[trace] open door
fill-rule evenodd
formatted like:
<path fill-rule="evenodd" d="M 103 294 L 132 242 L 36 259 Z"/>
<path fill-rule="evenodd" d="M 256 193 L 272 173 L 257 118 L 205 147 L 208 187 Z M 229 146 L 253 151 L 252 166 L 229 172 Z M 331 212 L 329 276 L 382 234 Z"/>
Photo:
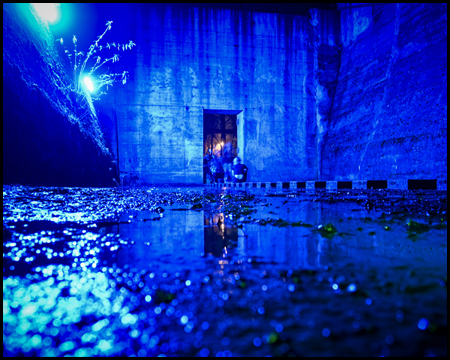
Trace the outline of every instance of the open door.
<path fill-rule="evenodd" d="M 224 153 L 227 149 L 231 150 L 231 155 L 233 158 L 240 155 L 241 149 L 239 149 L 238 128 L 238 119 L 242 111 L 234 111 L 205 109 L 203 115 L 203 142 L 204 148 L 203 153 L 203 157 L 205 157 L 210 149 L 216 158 L 224 157 Z M 203 171 L 203 183 L 207 183 L 207 174 L 204 166 Z"/>

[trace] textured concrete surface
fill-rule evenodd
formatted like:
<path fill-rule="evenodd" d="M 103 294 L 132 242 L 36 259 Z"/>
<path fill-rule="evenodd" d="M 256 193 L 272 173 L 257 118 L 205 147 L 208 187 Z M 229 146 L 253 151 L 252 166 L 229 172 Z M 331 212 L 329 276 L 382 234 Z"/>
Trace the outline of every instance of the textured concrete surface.
<path fill-rule="evenodd" d="M 130 29 L 137 46 L 130 64 L 134 66 L 129 85 L 116 89 L 115 110 L 117 115 L 119 139 L 119 167 L 123 177 L 136 176 L 140 183 L 202 183 L 203 109 L 242 110 L 244 146 L 239 152 L 249 169 L 249 178 L 253 181 L 301 180 L 316 179 L 318 175 L 317 136 L 319 121 L 331 111 L 330 95 L 336 86 L 337 74 L 337 49 L 339 22 L 335 12 L 330 11 L 318 16 L 318 23 L 310 24 L 310 17 L 202 8 L 180 8 L 175 5 L 146 4 L 132 7 L 125 27 Z M 126 64 L 119 62 L 118 68 L 126 69 Z"/>
<path fill-rule="evenodd" d="M 316 181 L 343 181 L 353 181 L 353 188 L 377 186 L 372 180 L 383 180 L 390 188 L 407 188 L 411 179 L 437 179 L 437 188 L 447 188 L 447 4 L 386 4 L 345 10 L 350 4 L 339 3 L 340 11 L 311 10 L 309 16 L 280 15 L 237 10 L 213 9 L 161 4 L 111 4 L 112 14 L 128 14 L 120 18 L 121 42 L 132 40 L 138 45 L 112 66 L 113 72 L 130 71 L 128 84 L 114 86 L 97 106 L 97 111 L 82 119 L 75 100 L 71 94 L 48 28 L 31 14 L 28 5 L 4 4 L 3 100 L 4 182 L 56 185 L 55 178 L 61 185 L 108 184 L 117 165 L 110 162 L 112 152 L 124 183 L 130 185 L 171 183 L 198 184 L 202 183 L 203 111 L 218 110 L 238 114 L 238 153 L 249 169 L 248 181 L 263 186 L 292 181 L 292 186 L 317 186 Z"/>
<path fill-rule="evenodd" d="M 326 184 L 326 189 L 329 190 L 333 190 L 338 188 L 338 182 L 336 181 L 327 181 Z"/>
<path fill-rule="evenodd" d="M 399 3 L 341 11 L 342 50 L 339 77 L 331 118 L 321 151 L 321 175 L 324 180 L 382 179 L 396 180 L 403 179 L 447 179 L 447 4 L 409 4 Z"/>
<path fill-rule="evenodd" d="M 389 189 L 408 189 L 408 180 L 404 179 L 399 179 L 395 180 L 388 180 L 388 184 L 387 184 Z"/>
<path fill-rule="evenodd" d="M 12 184 L 16 183 L 34 185 L 63 186 L 113 186 L 112 156 L 105 146 L 102 134 L 95 115 L 89 102 L 82 104 L 76 102 L 74 94 L 69 88 L 70 80 L 65 73 L 52 36 L 47 25 L 36 17 L 31 4 L 3 4 L 3 184 Z"/>
<path fill-rule="evenodd" d="M 441 180 L 437 180 L 437 190 L 447 190 L 447 179 L 443 179 Z"/>

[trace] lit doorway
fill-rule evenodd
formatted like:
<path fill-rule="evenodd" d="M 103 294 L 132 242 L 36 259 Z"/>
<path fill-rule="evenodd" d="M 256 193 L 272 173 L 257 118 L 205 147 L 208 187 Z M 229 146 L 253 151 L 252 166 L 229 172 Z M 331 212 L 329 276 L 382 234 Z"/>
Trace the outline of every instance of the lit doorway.
<path fill-rule="evenodd" d="M 237 157 L 239 152 L 238 143 L 238 131 L 239 115 L 237 115 L 243 111 L 210 110 L 204 110 L 203 117 L 203 146 L 204 144 L 203 156 L 207 155 L 208 151 L 211 150 L 216 157 L 223 157 L 227 148 L 231 153 L 232 158 Z M 206 183 L 207 179 L 205 168 L 203 168 L 203 183 Z"/>

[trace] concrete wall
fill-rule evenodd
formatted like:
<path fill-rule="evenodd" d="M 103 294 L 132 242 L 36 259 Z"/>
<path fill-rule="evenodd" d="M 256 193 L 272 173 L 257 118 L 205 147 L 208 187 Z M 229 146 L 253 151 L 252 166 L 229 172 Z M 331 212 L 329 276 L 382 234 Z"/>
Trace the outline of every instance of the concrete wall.
<path fill-rule="evenodd" d="M 97 105 L 99 116 L 87 108 L 79 109 L 71 91 L 52 37 L 47 27 L 33 13 L 29 5 L 3 4 L 3 182 L 11 182 L 69 186 L 110 184 L 114 175 L 111 152 L 117 160 L 122 177 L 134 184 L 170 183 L 202 183 L 203 110 L 212 109 L 239 112 L 239 153 L 250 170 L 248 181 L 252 182 L 371 179 L 447 179 L 447 4 L 392 4 L 344 9 L 351 5 L 340 3 L 341 12 L 310 10 L 310 17 L 161 4 L 108 4 L 122 38 L 104 41 L 133 41 L 138 45 L 110 67 L 113 72 L 130 71 L 130 79 L 126 85 L 116 84 Z M 88 109 L 88 116 L 80 115 Z"/>
<path fill-rule="evenodd" d="M 116 115 L 118 127 L 118 151 L 119 167 L 123 177 L 138 177 L 140 184 L 157 183 L 202 183 L 203 131 L 203 109 L 242 110 L 245 163 L 249 168 L 249 181 L 294 180 L 312 180 L 318 177 L 318 125 L 331 110 L 330 100 L 336 86 L 338 53 L 337 48 L 339 25 L 337 14 L 317 16 L 318 22 L 311 22 L 309 17 L 227 10 L 182 7 L 176 5 L 146 4 L 127 7 L 128 15 L 121 19 L 121 25 L 132 33 L 131 37 L 137 45 L 130 61 L 117 63 L 117 70 L 131 70 L 130 82 L 125 87 L 117 87 L 115 95 L 109 94 L 107 98 L 114 109 L 104 111 L 111 125 Z M 327 68 L 318 68 L 335 62 Z"/>
<path fill-rule="evenodd" d="M 83 102 L 77 102 L 74 92 L 70 90 L 71 81 L 66 74 L 56 48 L 54 39 L 47 26 L 34 11 L 30 4 L 3 4 L 3 184 L 43 185 L 52 186 L 111 186 L 115 176 L 110 152 L 105 146 L 104 140 L 89 98 Z"/>
<path fill-rule="evenodd" d="M 447 4 L 413 4 L 399 3 L 341 11 L 342 46 L 339 79 L 332 112 L 321 148 L 321 176 L 322 180 L 369 179 L 447 179 Z M 341 10 L 351 4 L 339 4 Z"/>

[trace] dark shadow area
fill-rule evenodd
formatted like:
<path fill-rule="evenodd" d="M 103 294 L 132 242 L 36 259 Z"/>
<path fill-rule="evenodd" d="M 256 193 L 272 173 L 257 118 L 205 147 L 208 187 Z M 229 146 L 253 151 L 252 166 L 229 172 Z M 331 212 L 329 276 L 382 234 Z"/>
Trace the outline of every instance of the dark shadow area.
<path fill-rule="evenodd" d="M 352 189 L 352 182 L 350 181 L 338 181 L 337 184 L 337 189 Z"/>
<path fill-rule="evenodd" d="M 436 190 L 437 188 L 437 180 L 408 180 L 408 189 L 411 190 L 417 190 L 421 189 L 426 190 Z"/>
<path fill-rule="evenodd" d="M 316 181 L 315 184 L 315 188 L 326 188 L 326 182 L 324 181 Z"/>
<path fill-rule="evenodd" d="M 387 189 L 387 180 L 368 180 L 367 183 L 367 189 Z"/>

